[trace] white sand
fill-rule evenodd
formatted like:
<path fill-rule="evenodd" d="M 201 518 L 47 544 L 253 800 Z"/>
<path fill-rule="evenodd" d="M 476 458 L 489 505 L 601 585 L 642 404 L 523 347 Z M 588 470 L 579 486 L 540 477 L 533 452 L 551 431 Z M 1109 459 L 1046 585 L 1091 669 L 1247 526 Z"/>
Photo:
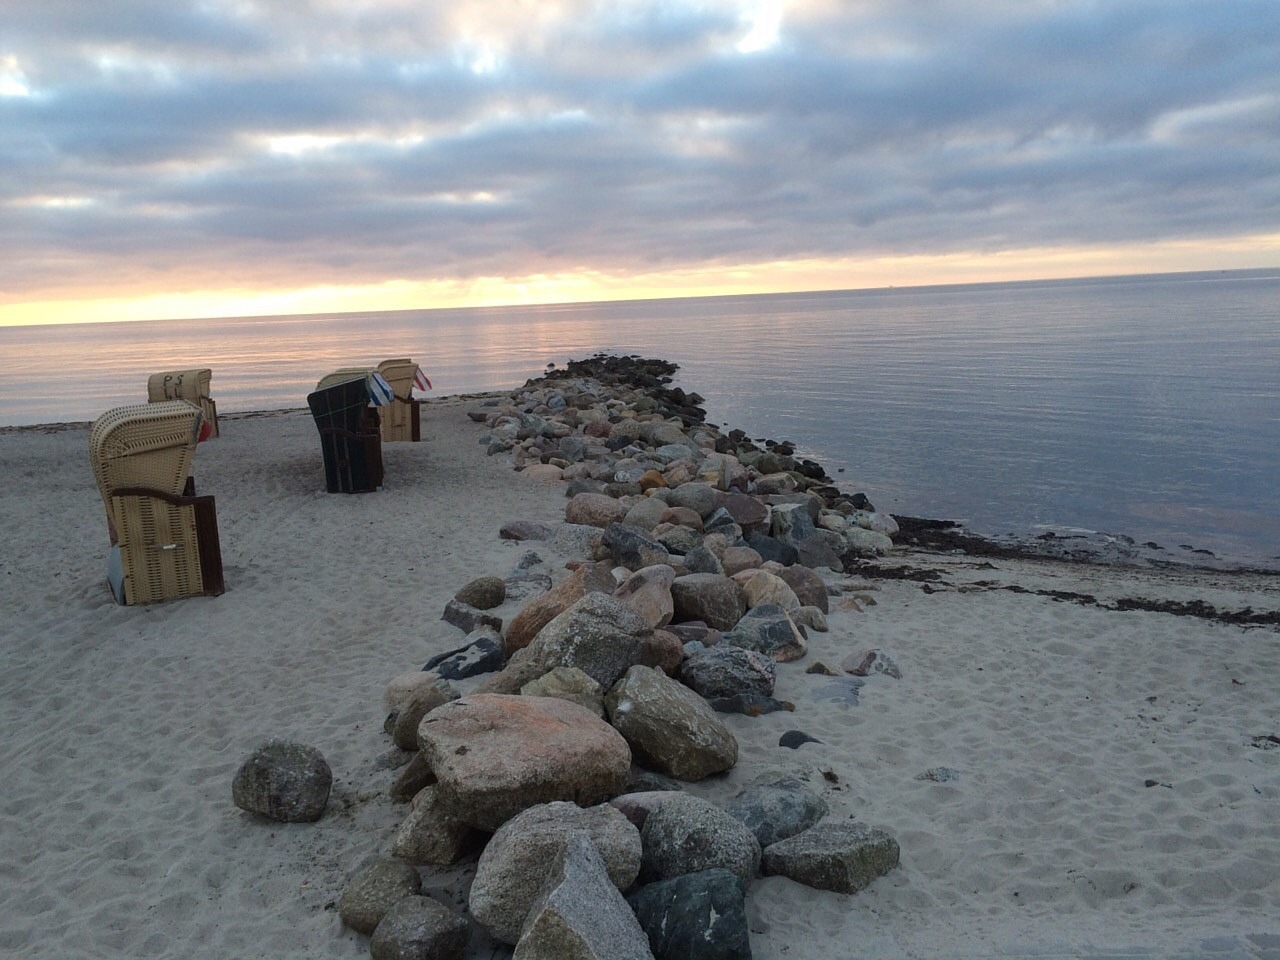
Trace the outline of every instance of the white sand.
<path fill-rule="evenodd" d="M 549 545 L 501 542 L 496 530 L 505 519 L 559 520 L 562 490 L 520 479 L 502 457 L 485 458 L 464 400 L 442 400 L 424 410 L 425 443 L 386 445 L 386 490 L 363 496 L 325 495 L 314 425 L 304 412 L 224 418 L 222 439 L 201 445 L 195 462 L 199 490 L 216 495 L 228 593 L 143 608 L 114 606 L 103 578 L 107 532 L 89 469 L 85 428 L 0 431 L 0 567 L 4 670 L 0 685 L 0 957 L 367 957 L 367 939 L 343 929 L 333 907 L 346 879 L 367 856 L 386 849 L 405 808 L 389 803 L 382 699 L 387 680 L 463 639 L 437 618 L 449 596 L 474 576 L 506 573 L 529 546 L 559 566 Z M 908 558 L 912 563 L 948 567 L 948 587 L 928 595 L 914 582 L 884 581 L 866 612 L 832 612 L 830 634 L 811 634 L 811 653 L 835 663 L 854 650 L 882 646 L 898 661 L 904 678 L 870 677 L 852 706 L 823 694 L 834 680 L 802 672 L 809 660 L 781 667 L 777 694 L 798 704 L 795 714 L 727 718 L 742 744 L 740 764 L 728 777 L 690 790 L 719 801 L 763 773 L 800 773 L 828 797 L 835 817 L 853 816 L 889 830 L 902 844 L 902 867 L 855 897 L 816 892 L 777 877 L 757 881 L 748 897 L 756 958 L 1078 956 L 1093 948 L 1198 954 L 1215 945 L 1262 957 L 1260 934 L 1280 935 L 1280 751 L 1251 746 L 1253 735 L 1280 733 L 1280 633 L 1156 613 L 1116 612 L 1000 590 L 958 591 L 976 580 L 1114 596 L 1200 598 L 1230 609 L 1280 607 L 1277 577 L 1155 573 L 1025 562 L 982 569 L 964 558 Z M 314 825 L 272 825 L 232 806 L 230 780 L 241 759 L 268 734 L 316 744 L 335 770 L 335 788 L 324 818 Z M 793 751 L 777 746 L 779 734 L 796 727 L 824 741 Z M 462 896 L 464 871 L 431 884 L 444 898 Z M 959 770 L 952 783 L 914 779 L 928 768 Z"/>

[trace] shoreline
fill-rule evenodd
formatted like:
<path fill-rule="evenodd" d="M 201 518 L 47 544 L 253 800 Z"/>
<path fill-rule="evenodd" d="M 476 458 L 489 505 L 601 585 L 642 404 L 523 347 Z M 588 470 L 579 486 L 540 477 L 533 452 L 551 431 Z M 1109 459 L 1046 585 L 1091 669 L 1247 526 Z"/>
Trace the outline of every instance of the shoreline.
<path fill-rule="evenodd" d="M 439 618 L 450 597 L 469 580 L 513 570 L 531 545 L 499 539 L 499 524 L 518 519 L 555 525 L 565 518 L 564 487 L 514 470 L 505 455 L 488 456 L 467 407 L 501 392 L 432 399 L 423 410 L 424 443 L 387 445 L 385 490 L 355 497 L 324 495 L 314 425 L 304 410 L 228 415 L 223 437 L 200 446 L 194 464 L 201 487 L 217 497 L 228 593 L 142 608 L 115 607 L 102 580 L 105 526 L 85 455 L 84 427 L 0 433 L 0 471 L 17 493 L 0 501 L 11 548 L 0 563 L 11 630 L 0 707 L 9 736 L 0 751 L 11 782 L 0 807 L 0 945 L 22 956 L 188 955 L 198 947 L 219 955 L 307 957 L 368 955 L 367 939 L 342 926 L 333 904 L 363 861 L 383 853 L 406 811 L 387 796 L 399 759 L 382 730 L 387 681 L 462 643 L 462 633 Z M 853 942 L 871 958 L 1144 955 L 1253 957 L 1280 932 L 1280 830 L 1272 814 L 1280 793 L 1279 723 L 1274 628 L 1102 606 L 1129 594 L 1178 599 L 1191 591 L 1218 609 L 1280 610 L 1280 584 L 1268 576 L 916 551 L 903 544 L 868 572 L 823 572 L 832 596 L 828 633 L 811 633 L 808 659 L 779 666 L 777 694 L 796 709 L 762 716 L 722 715 L 740 743 L 739 763 L 724 777 L 687 785 L 688 793 L 719 803 L 764 776 L 795 776 L 823 795 L 835 816 L 889 829 L 902 845 L 902 866 L 855 896 L 815 891 L 776 876 L 755 881 L 747 902 L 755 958 L 845 958 Z M 289 735 L 320 747 L 335 772 L 326 815 L 315 824 L 269 824 L 231 805 L 231 774 L 266 735 Z M 903 677 L 843 678 L 805 672 L 814 661 L 837 663 L 865 649 L 887 650 Z M 475 863 L 428 874 L 428 893 L 461 910 Z M 546 576 L 562 581 L 571 558 L 551 541 L 533 543 Z M 778 739 L 796 728 L 818 741 L 788 750 Z M 893 576 L 892 567 L 937 570 L 936 580 Z M 1096 597 L 1093 607 L 1057 598 L 1066 591 Z M 478 934 L 467 957 L 494 955 Z M 946 782 L 921 777 L 941 767 L 959 774 Z M 522 605 L 511 600 L 494 612 L 509 619 Z"/>

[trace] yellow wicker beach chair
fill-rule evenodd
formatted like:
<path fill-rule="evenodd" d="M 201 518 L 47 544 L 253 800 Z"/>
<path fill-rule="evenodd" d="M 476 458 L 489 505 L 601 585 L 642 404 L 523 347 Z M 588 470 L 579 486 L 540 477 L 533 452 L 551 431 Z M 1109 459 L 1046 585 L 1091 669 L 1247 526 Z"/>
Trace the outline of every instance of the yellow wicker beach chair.
<path fill-rule="evenodd" d="M 377 369 L 392 388 L 396 397 L 382 412 L 382 438 L 384 442 L 409 441 L 420 442 L 420 408 L 423 402 L 412 397 L 413 382 L 419 366 L 408 358 L 384 360 Z"/>
<path fill-rule="evenodd" d="M 106 510 L 111 545 L 107 576 L 118 603 L 143 604 L 185 596 L 222 594 L 225 590 L 214 497 L 195 495 L 190 471 L 203 414 L 197 407 L 181 399 L 115 408 L 98 417 L 90 431 L 90 461 Z"/>
<path fill-rule="evenodd" d="M 220 436 L 215 402 L 210 397 L 211 370 L 206 368 L 181 371 L 172 371 L 154 374 L 148 380 L 148 401 L 153 403 L 169 400 L 184 400 L 199 407 L 210 429 L 209 436 L 214 437 Z"/>

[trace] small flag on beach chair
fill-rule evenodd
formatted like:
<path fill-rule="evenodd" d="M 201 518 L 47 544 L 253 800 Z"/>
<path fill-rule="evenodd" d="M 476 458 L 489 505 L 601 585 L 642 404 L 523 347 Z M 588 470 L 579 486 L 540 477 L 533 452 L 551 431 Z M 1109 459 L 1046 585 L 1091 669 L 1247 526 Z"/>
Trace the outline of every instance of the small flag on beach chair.
<path fill-rule="evenodd" d="M 413 377 L 413 386 L 420 390 L 432 389 L 431 383 L 420 366 L 418 366 Z"/>
<path fill-rule="evenodd" d="M 388 406 L 393 400 L 395 395 L 393 390 L 387 381 L 380 373 L 374 371 L 369 374 L 367 379 L 370 404 L 375 407 Z"/>

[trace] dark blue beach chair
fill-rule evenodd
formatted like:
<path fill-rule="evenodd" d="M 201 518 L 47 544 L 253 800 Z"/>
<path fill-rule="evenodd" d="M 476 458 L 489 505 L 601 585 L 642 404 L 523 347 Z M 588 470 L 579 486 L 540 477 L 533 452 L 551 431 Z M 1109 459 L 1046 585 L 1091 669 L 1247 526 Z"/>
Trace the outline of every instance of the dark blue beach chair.
<path fill-rule="evenodd" d="M 323 387 L 308 395 L 308 403 L 320 435 L 324 463 L 327 492 L 358 493 L 379 490 L 383 480 L 381 440 L 376 411 L 369 407 L 370 397 L 366 378 L 360 377 Z"/>

